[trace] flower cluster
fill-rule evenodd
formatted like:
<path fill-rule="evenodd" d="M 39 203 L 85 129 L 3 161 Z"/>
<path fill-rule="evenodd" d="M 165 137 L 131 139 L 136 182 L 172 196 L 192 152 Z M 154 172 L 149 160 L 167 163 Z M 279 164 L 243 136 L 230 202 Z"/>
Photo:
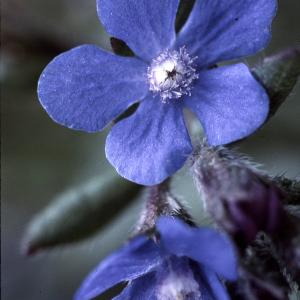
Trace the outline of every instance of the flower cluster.
<path fill-rule="evenodd" d="M 268 177 L 235 152 L 220 146 L 249 136 L 264 123 L 269 114 L 269 95 L 273 99 L 268 82 L 258 75 L 261 70 L 251 72 L 244 63 L 222 64 L 255 54 L 266 47 L 270 40 L 272 22 L 276 14 L 277 0 L 192 0 L 193 6 L 184 25 L 177 33 L 175 28 L 179 5 L 187 2 L 176 0 L 97 0 L 97 11 L 102 23 L 115 42 L 127 46 L 130 54 L 122 56 L 105 51 L 94 45 L 83 45 L 59 55 L 44 70 L 39 80 L 38 93 L 41 104 L 53 120 L 72 129 L 93 132 L 100 131 L 113 122 L 105 147 L 107 158 L 121 176 L 140 184 L 150 186 L 151 193 L 134 232 L 134 237 L 124 246 L 105 259 L 84 282 L 75 296 L 76 300 L 92 299 L 120 283 L 126 283 L 126 288 L 113 299 L 186 300 L 230 300 L 224 281 L 237 279 L 237 260 L 233 246 L 226 237 L 212 229 L 196 227 L 191 218 L 180 203 L 170 192 L 168 178 L 183 166 L 188 157 L 192 157 L 194 179 L 203 196 L 208 211 L 218 225 L 229 234 L 239 251 L 240 258 L 248 256 L 259 231 L 265 232 L 279 245 L 278 250 L 287 249 L 297 258 L 298 249 L 291 240 L 296 228 L 289 220 L 281 202 L 285 196 Z M 269 284 L 262 285 L 257 272 L 246 270 L 246 264 L 241 265 L 241 279 L 229 289 L 232 295 L 240 293 L 241 287 L 247 286 L 247 299 L 254 299 L 271 290 Z M 206 135 L 205 142 L 191 155 L 193 151 L 188 122 L 183 113 L 187 108 L 200 122 Z M 134 113 L 125 114 L 133 104 L 138 104 Z M 291 231 L 288 237 L 280 239 L 287 227 Z M 254 292 L 250 292 L 252 282 Z M 257 81 L 258 76 L 263 84 Z M 293 259 L 289 265 L 295 264 Z"/>
<path fill-rule="evenodd" d="M 242 63 L 214 68 L 217 63 L 254 54 L 266 47 L 270 39 L 271 24 L 276 12 L 276 0 L 196 0 L 188 19 L 177 36 L 175 30 L 175 22 L 179 0 L 150 1 L 146 0 L 97 0 L 97 7 L 99 16 L 108 33 L 115 37 L 124 41 L 135 53 L 136 57 L 121 57 L 105 51 L 94 45 L 83 45 L 62 54 L 55 58 L 44 70 L 39 80 L 38 91 L 40 102 L 53 120 L 72 129 L 94 132 L 100 131 L 134 103 L 140 102 L 138 109 L 133 115 L 117 123 L 112 129 L 106 141 L 106 157 L 122 176 L 135 182 L 146 185 L 152 185 L 160 182 L 180 169 L 192 151 L 191 141 L 183 118 L 183 109 L 188 108 L 198 117 L 206 133 L 210 145 L 226 144 L 247 136 L 255 131 L 266 119 L 269 108 L 269 99 L 264 89 L 252 75 L 246 65 Z"/>
<path fill-rule="evenodd" d="M 87 278 L 75 296 L 75 300 L 85 300 L 92 299 L 120 282 L 128 282 L 127 287 L 114 299 L 119 300 L 140 299 L 147 300 L 172 300 L 176 299 L 189 300 L 230 300 L 220 277 L 230 280 L 235 280 L 237 276 L 237 268 L 234 250 L 228 239 L 212 229 L 191 227 L 176 218 L 170 217 L 162 217 L 157 221 L 158 238 L 152 239 L 145 236 L 139 236 L 133 239 L 120 249 L 105 259 Z"/>

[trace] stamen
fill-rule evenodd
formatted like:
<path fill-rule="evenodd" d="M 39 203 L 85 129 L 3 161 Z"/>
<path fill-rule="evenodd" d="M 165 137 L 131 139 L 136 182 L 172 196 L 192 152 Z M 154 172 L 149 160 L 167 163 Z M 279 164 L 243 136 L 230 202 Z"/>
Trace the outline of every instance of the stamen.
<path fill-rule="evenodd" d="M 194 62 L 197 57 L 191 58 L 188 53 L 185 47 L 183 47 L 179 49 L 179 51 L 172 50 L 167 50 L 161 53 L 157 58 L 153 60 L 148 70 L 149 90 L 156 94 L 159 94 L 161 98 L 164 103 L 169 99 L 176 99 L 180 98 L 184 95 L 191 95 L 191 91 L 193 87 L 192 84 L 193 81 L 198 78 L 196 71 Z"/>

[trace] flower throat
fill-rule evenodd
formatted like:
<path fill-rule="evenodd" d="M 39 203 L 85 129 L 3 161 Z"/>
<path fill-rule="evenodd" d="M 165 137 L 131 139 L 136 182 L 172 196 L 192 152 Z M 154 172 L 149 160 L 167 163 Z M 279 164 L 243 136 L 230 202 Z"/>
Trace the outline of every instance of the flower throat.
<path fill-rule="evenodd" d="M 173 50 L 166 50 L 153 60 L 148 70 L 149 89 L 155 94 L 159 94 L 161 98 L 162 102 L 166 103 L 170 99 L 176 99 L 180 98 L 184 95 L 191 95 L 191 91 L 193 87 L 192 82 L 199 77 L 196 72 L 194 61 L 197 57 L 191 58 L 185 47 L 181 47 L 179 51 Z"/>

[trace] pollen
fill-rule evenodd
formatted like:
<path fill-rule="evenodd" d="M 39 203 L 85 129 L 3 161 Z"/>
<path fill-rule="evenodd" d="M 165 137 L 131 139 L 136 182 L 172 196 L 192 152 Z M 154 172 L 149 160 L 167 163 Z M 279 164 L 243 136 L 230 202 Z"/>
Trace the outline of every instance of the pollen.
<path fill-rule="evenodd" d="M 197 57 L 191 58 L 184 46 L 178 50 L 180 51 L 172 50 L 167 50 L 163 52 L 156 58 L 152 62 L 148 70 L 149 89 L 155 94 L 159 94 L 161 99 L 164 103 L 168 102 L 168 99 L 178 99 L 185 95 L 191 95 L 191 91 L 193 86 L 193 81 L 198 78 L 194 62 Z"/>

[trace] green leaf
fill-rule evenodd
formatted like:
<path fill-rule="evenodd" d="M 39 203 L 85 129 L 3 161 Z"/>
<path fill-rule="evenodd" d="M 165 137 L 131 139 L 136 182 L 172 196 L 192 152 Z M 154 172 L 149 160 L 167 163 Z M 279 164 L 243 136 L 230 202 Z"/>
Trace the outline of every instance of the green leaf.
<path fill-rule="evenodd" d="M 23 247 L 24 253 L 31 255 L 42 249 L 48 248 L 78 241 L 89 236 L 102 228 L 111 221 L 135 199 L 142 187 L 113 174 L 109 176 L 102 176 L 96 177 L 79 187 L 76 187 L 60 195 L 46 208 L 35 217 L 29 225 L 25 233 Z"/>
<path fill-rule="evenodd" d="M 263 62 L 259 65 L 252 69 L 254 75 L 262 84 L 265 88 L 269 95 L 270 99 L 270 107 L 269 118 L 273 116 L 276 112 L 280 106 L 286 99 L 292 91 L 297 81 L 300 74 L 300 48 L 289 48 L 273 56 L 265 58 Z"/>

